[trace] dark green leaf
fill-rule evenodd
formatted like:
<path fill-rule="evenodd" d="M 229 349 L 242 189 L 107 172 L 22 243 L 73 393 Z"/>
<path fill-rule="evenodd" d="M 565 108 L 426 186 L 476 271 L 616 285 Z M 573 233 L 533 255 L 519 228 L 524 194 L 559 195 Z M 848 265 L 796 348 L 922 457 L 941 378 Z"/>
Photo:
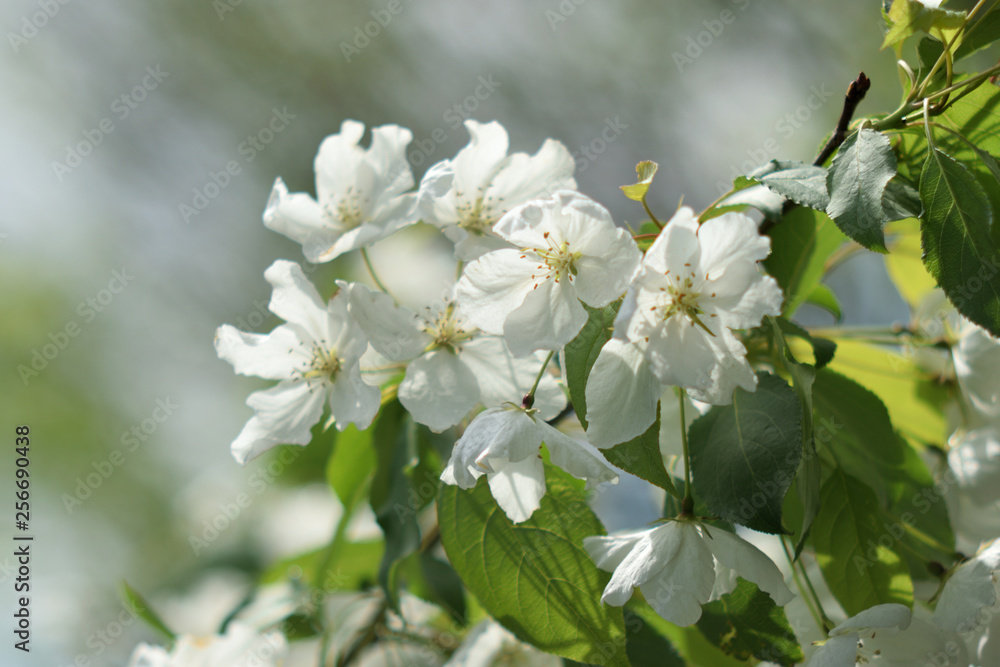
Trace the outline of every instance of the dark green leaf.
<path fill-rule="evenodd" d="M 797 207 L 790 211 L 781 222 L 769 231 L 772 244 L 771 254 L 764 262 L 767 272 L 775 278 L 785 293 L 784 316 L 791 316 L 820 283 L 828 259 L 847 239 L 833 221 L 824 213 L 807 208 Z"/>
<path fill-rule="evenodd" d="M 660 633 L 656 629 L 651 623 L 647 622 L 643 616 L 628 608 L 624 608 L 624 619 L 626 631 L 626 646 L 628 659 L 632 666 L 651 665 L 656 665 L 660 667 L 684 667 L 685 663 L 680 657 L 669 640 Z"/>
<path fill-rule="evenodd" d="M 805 660 L 801 648 L 782 608 L 774 603 L 769 595 L 761 591 L 753 583 L 740 579 L 737 588 L 719 599 L 703 606 L 703 615 L 696 625 L 707 639 L 727 654 L 741 660 L 748 660 L 752 657 L 786 666 Z"/>
<path fill-rule="evenodd" d="M 171 642 L 175 641 L 177 636 L 150 606 L 146 601 L 143 596 L 134 589 L 126 582 L 122 580 L 122 597 L 125 603 L 130 610 L 134 611 L 136 616 L 144 620 L 148 625 L 162 634 L 165 638 Z"/>
<path fill-rule="evenodd" d="M 922 238 L 925 265 L 960 313 L 996 336 L 1000 335 L 1000 257 L 990 232 L 993 220 L 993 213 L 982 187 L 962 164 L 935 149 L 928 153 L 920 183 L 920 192 L 924 207 Z"/>
<path fill-rule="evenodd" d="M 882 205 L 885 219 L 889 222 L 919 216 L 922 211 L 922 207 L 918 191 L 910 181 L 900 174 L 896 174 L 888 183 L 883 194 Z"/>
<path fill-rule="evenodd" d="M 808 331 L 797 324 L 784 318 L 776 318 L 781 330 L 784 334 L 798 337 L 806 341 L 812 346 L 815 359 L 815 366 L 817 370 L 822 368 L 832 361 L 834 357 L 837 345 L 834 341 L 825 338 L 812 336 Z"/>
<path fill-rule="evenodd" d="M 470 491 L 447 485 L 441 486 L 437 507 L 442 543 L 451 562 L 469 590 L 490 615 L 521 639 L 541 649 L 579 662 L 613 666 L 627 664 L 625 631 L 621 608 L 604 606 L 599 600 L 611 575 L 598 570 L 581 546 L 584 537 L 604 534 L 603 526 L 587 505 L 585 495 L 557 469 L 546 466 L 547 489 L 539 509 L 526 521 L 514 525 L 496 505 L 484 478 Z"/>
<path fill-rule="evenodd" d="M 725 520 L 742 524 L 759 531 L 771 533 L 787 533 L 781 522 L 782 501 L 794 477 L 802 452 L 801 407 L 795 392 L 779 377 L 765 373 L 758 373 L 758 388 L 753 393 L 737 388 L 731 405 L 714 407 L 690 426 L 689 433 L 693 482 L 709 508 Z"/>
<path fill-rule="evenodd" d="M 822 211 L 826 209 L 829 202 L 829 196 L 827 188 L 827 169 L 801 162 L 773 160 L 769 165 L 775 167 L 765 173 L 754 172 L 752 175 L 771 191 L 804 206 Z"/>
<path fill-rule="evenodd" d="M 896 174 L 896 159 L 888 138 L 879 132 L 863 128 L 847 138 L 841 146 L 830 167 L 828 178 L 830 201 L 826 211 L 844 233 L 868 249 L 880 252 L 886 252 L 884 235 L 882 227 L 886 220 L 883 208 L 883 199 L 887 184 Z"/>
<path fill-rule="evenodd" d="M 839 323 L 843 317 L 838 298 L 832 290 L 826 285 L 821 283 L 816 285 L 805 299 L 805 303 L 815 306 L 824 310 L 834 316 L 835 320 Z"/>
<path fill-rule="evenodd" d="M 821 493 L 821 506 L 811 533 L 818 563 L 828 587 L 848 615 L 852 616 L 875 605 L 887 603 L 896 603 L 912 607 L 913 599 L 913 585 L 906 565 L 890 547 L 893 543 L 888 524 L 882 519 L 875 493 L 862 482 L 847 474 L 840 468 L 836 468 L 824 484 Z"/>
<path fill-rule="evenodd" d="M 970 27 L 966 30 L 961 43 L 955 53 L 955 61 L 960 60 L 983 48 L 988 46 L 1000 38 L 1000 12 L 994 11 L 997 7 L 993 6 Z"/>
<path fill-rule="evenodd" d="M 592 366 L 596 361 L 603 346 L 613 336 L 613 323 L 622 301 L 617 301 L 603 308 L 596 309 L 583 304 L 588 313 L 588 320 L 578 335 L 564 348 L 566 368 L 564 370 L 572 404 L 581 424 L 586 428 L 586 386 Z"/>
<path fill-rule="evenodd" d="M 352 424 L 337 436 L 333 452 L 327 462 L 326 474 L 328 482 L 336 493 L 347 513 L 357 504 L 370 482 L 374 470 L 375 460 L 375 452 L 372 442 L 373 429 L 360 431 Z"/>

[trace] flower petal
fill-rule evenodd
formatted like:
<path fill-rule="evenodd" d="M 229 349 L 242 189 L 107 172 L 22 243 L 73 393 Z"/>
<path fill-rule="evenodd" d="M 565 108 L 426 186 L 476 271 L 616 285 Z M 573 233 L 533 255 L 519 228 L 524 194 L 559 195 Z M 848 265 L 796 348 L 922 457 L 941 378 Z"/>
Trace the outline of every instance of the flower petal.
<path fill-rule="evenodd" d="M 933 616 L 934 623 L 943 630 L 950 632 L 967 632 L 976 626 L 980 614 L 983 610 L 994 606 L 998 600 L 996 584 L 997 575 L 1000 568 L 1000 540 L 999 538 L 973 558 L 960 565 L 949 578 L 938 600 Z"/>
<path fill-rule="evenodd" d="M 459 357 L 469 368 L 477 378 L 480 392 L 480 402 L 487 408 L 496 407 L 505 402 L 518 402 L 531 387 L 540 370 L 546 355 L 539 353 L 522 358 L 515 358 L 501 337 L 483 335 L 475 338 L 464 344 L 459 353 Z M 533 406 L 544 420 L 552 419 L 566 407 L 567 402 L 565 393 L 551 374 L 545 373 L 538 385 Z"/>
<path fill-rule="evenodd" d="M 537 153 L 532 156 L 522 153 L 513 153 L 503 168 L 493 178 L 488 193 L 502 202 L 519 203 L 546 196 L 558 190 L 575 189 L 576 184 L 572 176 L 575 166 L 574 160 L 568 149 L 560 142 L 547 138 Z"/>
<path fill-rule="evenodd" d="M 536 283 L 532 277 L 533 265 L 522 258 L 522 251 L 513 249 L 504 249 L 488 253 L 467 266 L 456 286 L 456 298 L 471 323 L 485 332 L 500 335 L 504 333 L 504 323 L 510 313 L 520 306 Z"/>
<path fill-rule="evenodd" d="M 541 432 L 543 441 L 549 452 L 551 463 L 579 479 L 586 480 L 588 490 L 603 482 L 618 483 L 618 475 L 597 449 L 588 443 L 577 440 L 559 431 L 543 421 L 536 419 L 536 423 Z"/>
<path fill-rule="evenodd" d="M 587 312 L 580 303 L 571 284 L 565 281 L 557 281 L 549 279 L 542 282 L 527 293 L 521 305 L 508 315 L 504 324 L 504 337 L 514 356 L 523 357 L 538 349 L 558 350 L 572 340 L 582 329 L 588 318 Z"/>
<path fill-rule="evenodd" d="M 323 411 L 324 393 L 312 383 L 299 380 L 283 381 L 275 387 L 253 393 L 247 398 L 247 404 L 255 410 L 255 414 L 247 423 L 231 446 L 234 458 L 242 465 L 278 444 L 290 444 L 307 445 L 311 439 L 311 428 L 319 421 Z"/>
<path fill-rule="evenodd" d="M 430 336 L 418 329 L 418 316 L 407 308 L 396 305 L 393 299 L 388 294 L 372 290 L 366 286 L 356 283 L 351 285 L 348 291 L 349 312 L 359 324 L 372 347 L 388 359 L 394 361 L 408 360 L 417 357 L 431 341 Z"/>
<path fill-rule="evenodd" d="M 759 233 L 757 223 L 742 213 L 730 211 L 707 221 L 698 228 L 698 234 L 701 244 L 700 267 L 711 278 L 717 278 L 731 265 L 745 263 L 753 264 L 766 258 L 770 252 L 770 238 Z"/>
<path fill-rule="evenodd" d="M 368 385 L 362 379 L 359 368 L 356 363 L 349 369 L 339 373 L 329 392 L 329 404 L 332 416 L 338 430 L 344 431 L 349 423 L 354 423 L 359 430 L 364 430 L 370 426 L 379 409 L 381 401 L 381 393 L 378 387 Z"/>
<path fill-rule="evenodd" d="M 540 501 L 546 490 L 544 468 L 541 458 L 536 455 L 514 462 L 504 460 L 502 466 L 494 462 L 494 472 L 487 474 L 490 489 L 497 503 L 513 523 L 520 523 L 528 519 L 540 505 Z"/>
<path fill-rule="evenodd" d="M 496 121 L 482 124 L 470 119 L 463 122 L 470 135 L 470 143 L 458 152 L 452 162 L 454 173 L 453 188 L 461 193 L 464 199 L 475 202 L 476 198 L 484 197 L 493 177 L 502 166 L 507 156 L 508 144 L 508 136 L 506 130 Z"/>
<path fill-rule="evenodd" d="M 830 631 L 829 636 L 835 636 L 850 633 L 854 633 L 873 628 L 895 628 L 899 630 L 904 630 L 909 626 L 912 616 L 910 610 L 903 605 L 892 603 L 888 603 L 873 606 L 839 624 Z"/>
<path fill-rule="evenodd" d="M 215 348 L 219 357 L 233 365 L 235 372 L 242 375 L 256 376 L 273 380 L 287 380 L 293 378 L 295 366 L 309 362 L 295 325 L 280 325 L 268 334 L 245 333 L 229 325 L 222 325 L 217 331 L 215 339 Z"/>
<path fill-rule="evenodd" d="M 857 632 L 844 635 L 836 636 L 829 639 L 818 649 L 808 663 L 807 667 L 854 667 L 857 659 L 858 639 Z"/>
<path fill-rule="evenodd" d="M 681 207 L 666 225 L 647 252 L 643 260 L 642 268 L 644 272 L 663 274 L 669 270 L 676 272 L 684 268 L 685 264 L 698 264 L 701 250 L 698 235 L 698 221 L 690 207 Z"/>
<path fill-rule="evenodd" d="M 302 193 L 289 194 L 286 186 L 281 178 L 277 177 L 263 215 L 263 221 L 265 226 L 290 238 L 303 246 L 303 253 L 310 262 L 318 262 L 323 254 L 336 243 L 343 232 L 331 225 L 321 206 L 309 195 Z"/>
<path fill-rule="evenodd" d="M 365 127 L 363 123 L 351 120 L 344 120 L 339 133 L 326 137 L 321 144 L 314 162 L 314 168 L 316 176 L 318 200 L 323 205 L 337 198 L 351 186 L 358 188 L 359 172 L 365 161 L 365 151 L 358 145 L 364 133 Z M 366 180 L 371 179 L 371 167 L 366 167 Z"/>
<path fill-rule="evenodd" d="M 483 473 L 492 471 L 487 462 L 491 459 L 519 461 L 536 455 L 541 444 L 541 435 L 533 421 L 523 410 L 506 408 L 490 408 L 477 415 L 456 444 L 442 477 L 444 483 L 454 483 L 463 488 L 471 488 Z"/>
<path fill-rule="evenodd" d="M 427 426 L 436 432 L 440 432 L 460 422 L 480 400 L 479 386 L 476 376 L 465 363 L 449 350 L 435 350 L 417 358 L 409 364 L 405 377 L 399 388 L 399 400 L 416 421 Z"/>
<path fill-rule="evenodd" d="M 665 387 L 653 374 L 645 360 L 643 349 L 637 345 L 612 338 L 602 348 L 588 378 L 586 387 L 587 409 L 587 436 L 591 443 L 598 448 L 612 447 L 642 434 L 655 422 L 657 402 Z"/>
<path fill-rule="evenodd" d="M 288 322 L 298 325 L 316 341 L 329 337 L 329 328 L 327 307 L 313 284 L 308 280 L 299 264 L 285 260 L 277 260 L 264 272 L 265 279 L 274 287 L 268 307 L 273 313 Z"/>
<path fill-rule="evenodd" d="M 722 565 L 733 570 L 741 577 L 755 584 L 763 591 L 769 594 L 777 605 L 782 606 L 791 601 L 794 596 L 785 584 L 782 573 L 769 557 L 752 544 L 733 534 L 720 529 L 713 529 L 707 541 L 716 560 Z"/>

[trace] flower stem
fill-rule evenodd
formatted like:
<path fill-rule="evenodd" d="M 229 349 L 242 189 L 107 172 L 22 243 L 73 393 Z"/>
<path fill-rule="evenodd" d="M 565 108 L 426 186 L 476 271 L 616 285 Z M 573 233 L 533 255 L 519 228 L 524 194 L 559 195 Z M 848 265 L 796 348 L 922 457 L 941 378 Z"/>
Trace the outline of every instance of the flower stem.
<path fill-rule="evenodd" d="M 641 202 L 646 212 L 650 219 L 658 228 L 662 230 L 664 226 L 655 216 L 652 212 L 647 203 L 645 197 L 643 197 Z"/>
<path fill-rule="evenodd" d="M 680 425 L 685 469 L 685 484 L 684 497 L 682 501 L 682 515 L 688 515 L 693 513 L 694 506 L 693 495 L 693 488 L 691 482 L 691 467 L 689 447 L 686 424 L 685 409 L 685 404 L 686 392 L 683 388 L 679 388 L 678 392 L 679 404 Z"/>
<path fill-rule="evenodd" d="M 822 633 L 826 634 L 835 626 L 826 615 L 818 596 L 809 578 L 801 559 L 796 563 L 788 547 L 786 540 L 783 536 L 780 540 L 782 547 L 790 566 L 793 579 L 810 612 Z M 797 564 L 801 571 L 802 578 L 806 581 L 804 587 L 797 571 Z"/>
<path fill-rule="evenodd" d="M 522 405 L 525 409 L 529 409 L 532 407 L 534 400 L 534 395 L 547 368 L 551 360 L 555 353 L 555 351 L 550 351 L 542 365 L 532 387 L 529 391 L 523 398 Z"/>
<path fill-rule="evenodd" d="M 379 277 L 375 270 L 368 253 L 367 248 L 361 248 L 361 255 L 368 271 L 376 286 L 383 292 L 389 295 L 394 301 L 398 301 L 392 295 Z"/>

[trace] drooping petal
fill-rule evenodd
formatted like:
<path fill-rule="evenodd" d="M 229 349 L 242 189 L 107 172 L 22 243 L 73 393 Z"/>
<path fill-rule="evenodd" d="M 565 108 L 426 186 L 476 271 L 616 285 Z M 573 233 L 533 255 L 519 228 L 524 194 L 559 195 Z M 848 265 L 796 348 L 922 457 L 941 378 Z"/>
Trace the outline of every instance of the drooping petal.
<path fill-rule="evenodd" d="M 650 529 L 643 529 L 634 531 L 624 532 L 608 536 L 593 536 L 584 538 L 583 543 L 584 548 L 597 567 L 606 571 L 614 571 L 632 550 L 638 541 L 645 538 Z"/>
<path fill-rule="evenodd" d="M 505 402 L 518 402 L 531 387 L 540 370 L 546 354 L 538 353 L 522 358 L 515 358 L 502 338 L 482 335 L 470 340 L 462 346 L 458 356 L 471 370 L 477 379 L 480 391 L 480 402 L 487 408 L 496 407 Z M 544 373 L 535 393 L 534 407 L 543 420 L 552 419 L 566 407 L 567 401 L 565 393 L 550 373 Z"/>
<path fill-rule="evenodd" d="M 265 279 L 274 287 L 268 307 L 273 313 L 288 322 L 298 325 L 316 341 L 329 337 L 327 305 L 322 299 L 314 286 L 305 275 L 299 264 L 285 260 L 277 260 L 264 272 Z"/>
<path fill-rule="evenodd" d="M 1000 569 L 1000 539 L 997 539 L 973 558 L 960 565 L 949 578 L 938 600 L 933 617 L 934 623 L 943 630 L 950 632 L 967 632 L 976 625 L 981 611 L 997 605 L 998 597 L 996 582 Z"/>
<path fill-rule="evenodd" d="M 618 475 L 596 448 L 588 443 L 577 440 L 559 431 L 543 421 L 536 419 L 536 423 L 541 432 L 543 441 L 549 452 L 551 463 L 566 471 L 575 477 L 587 481 L 587 490 L 603 482 L 618 483 Z"/>
<path fill-rule="evenodd" d="M 521 260 L 522 252 L 514 249 L 504 249 L 486 254 L 467 266 L 456 286 L 456 298 L 471 323 L 485 332 L 502 336 L 504 332 L 504 324 L 509 314 L 521 305 L 536 283 L 532 276 L 534 266 Z"/>
<path fill-rule="evenodd" d="M 536 350 L 558 350 L 572 340 L 587 323 L 588 314 L 577 298 L 571 284 L 567 281 L 546 280 L 526 294 L 521 305 L 508 315 L 505 321 L 503 332 L 505 340 L 515 356 L 524 357 Z"/>
<path fill-rule="evenodd" d="M 769 557 L 752 544 L 733 534 L 720 529 L 713 529 L 707 542 L 716 560 L 722 565 L 733 570 L 741 577 L 756 584 L 761 590 L 769 594 L 777 605 L 782 606 L 788 603 L 794 596 L 785 584 L 782 573 Z"/>
<path fill-rule="evenodd" d="M 325 394 L 320 384 L 297 380 L 283 381 L 275 387 L 253 393 L 247 398 L 247 404 L 255 410 L 255 414 L 247 423 L 232 444 L 232 454 L 240 464 L 244 464 L 269 449 L 279 444 L 290 444 L 307 445 L 311 439 L 310 429 L 319 421 L 322 414 Z"/>
<path fill-rule="evenodd" d="M 588 378 L 586 389 L 587 404 L 588 438 L 595 447 L 606 448 L 625 442 L 643 433 L 655 422 L 657 401 L 662 393 L 664 385 L 654 376 L 645 360 L 643 349 L 637 345 L 612 338 L 602 348 Z"/>
<path fill-rule="evenodd" d="M 700 527 L 681 521 L 667 523 L 673 527 L 669 539 L 676 545 L 670 558 L 658 573 L 644 581 L 640 587 L 647 601 L 662 617 L 679 626 L 693 625 L 702 615 L 701 605 L 709 600 L 715 581 L 715 573 L 711 553 Z M 667 539 L 664 533 L 663 541 Z"/>
<path fill-rule="evenodd" d="M 349 291 L 349 312 L 359 324 L 372 347 L 388 359 L 394 361 L 408 360 L 417 357 L 431 341 L 431 337 L 418 329 L 418 316 L 406 307 L 396 305 L 393 299 L 388 294 L 372 290 L 364 285 L 353 283 Z"/>
<path fill-rule="evenodd" d="M 471 488 L 479 476 L 492 471 L 488 462 L 490 458 L 517 461 L 536 455 L 541 444 L 541 436 L 532 419 L 525 414 L 523 410 L 506 408 L 491 408 L 477 415 L 456 444 L 441 479 L 447 483 L 454 483 L 463 488 Z"/>
<path fill-rule="evenodd" d="M 492 494 L 500 507 L 513 523 L 520 523 L 528 519 L 540 505 L 540 501 L 545 492 L 545 484 L 544 467 L 541 458 L 536 455 L 514 462 L 503 460 L 502 465 L 499 460 L 490 460 L 494 471 L 486 474 Z"/>
<path fill-rule="evenodd" d="M 309 357 L 303 346 L 296 329 L 290 325 L 282 325 L 267 334 L 244 333 L 229 325 L 222 325 L 217 331 L 215 339 L 215 348 L 219 357 L 233 365 L 235 373 L 275 380 L 287 380 L 293 377 L 296 366 L 309 361 Z"/>
<path fill-rule="evenodd" d="M 899 630 L 904 630 L 908 627 L 912 617 L 911 611 L 903 605 L 892 603 L 886 603 L 871 607 L 850 618 L 839 624 L 830 631 L 830 637 L 848 633 L 853 633 L 872 628 L 895 628 Z"/>
<path fill-rule="evenodd" d="M 432 431 L 440 432 L 460 422 L 480 400 L 479 384 L 475 375 L 465 363 L 449 350 L 435 350 L 417 358 L 408 365 L 405 377 L 399 388 L 399 400 L 416 421 L 429 427 Z"/>
<path fill-rule="evenodd" d="M 628 552 L 615 568 L 609 582 L 605 588 L 601 599 L 603 603 L 613 606 L 623 606 L 631 597 L 635 588 L 644 583 L 661 570 L 672 560 L 680 545 L 679 536 L 675 533 L 671 522 L 643 532 L 633 544 Z M 653 539 L 659 536 L 662 539 Z"/>
<path fill-rule="evenodd" d="M 340 372 L 330 388 L 329 395 L 329 404 L 332 416 L 338 430 L 343 431 L 349 424 L 354 423 L 359 430 L 365 430 L 372 422 L 379 409 L 381 400 L 381 393 L 378 387 L 368 385 L 362 379 L 359 367 L 356 363 L 348 369 Z"/>

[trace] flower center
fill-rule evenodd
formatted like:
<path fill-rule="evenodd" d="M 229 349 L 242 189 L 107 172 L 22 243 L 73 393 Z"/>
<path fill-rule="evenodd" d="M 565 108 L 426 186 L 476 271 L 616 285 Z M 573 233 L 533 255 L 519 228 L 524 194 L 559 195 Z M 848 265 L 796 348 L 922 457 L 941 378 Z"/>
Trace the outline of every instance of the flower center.
<path fill-rule="evenodd" d="M 532 279 L 540 278 L 545 279 L 554 276 L 554 280 L 558 282 L 563 278 L 568 276 L 571 282 L 577 274 L 575 262 L 581 258 L 583 253 L 579 251 L 571 252 L 569 241 L 563 241 L 561 245 L 557 245 L 551 238 L 549 232 L 545 232 L 543 235 L 549 247 L 545 249 L 534 249 L 534 252 L 542 262 L 537 268 L 543 272 L 537 275 L 532 275 Z"/>
<path fill-rule="evenodd" d="M 692 324 L 700 327 L 710 335 L 716 336 L 703 321 L 700 316 L 704 315 L 704 311 L 699 305 L 701 293 L 694 290 L 694 279 L 696 275 L 695 271 L 690 271 L 690 275 L 683 277 L 679 274 L 670 275 L 670 270 L 666 270 L 665 275 L 668 279 L 668 286 L 659 289 L 667 294 L 667 302 L 663 309 L 662 319 L 665 321 L 676 315 L 680 315 L 689 319 Z M 709 317 L 717 317 L 714 313 Z M 684 266 L 689 267 L 690 263 Z M 710 294 L 714 297 L 715 293 Z"/>
<path fill-rule="evenodd" d="M 456 353 L 460 351 L 463 343 L 473 338 L 476 333 L 475 329 L 466 330 L 464 323 L 456 315 L 454 302 L 449 301 L 445 308 L 436 313 L 430 312 L 431 308 L 427 307 L 428 313 L 424 318 L 426 322 L 421 329 L 433 338 L 427 350 L 440 349 L 447 349 Z"/>
<path fill-rule="evenodd" d="M 328 382 L 334 382 L 343 365 L 342 361 L 338 356 L 335 349 L 325 347 L 314 343 L 311 360 L 303 364 L 303 368 L 298 370 L 302 378 L 309 384 L 313 381 Z"/>
<path fill-rule="evenodd" d="M 483 235 L 490 230 L 499 217 L 495 212 L 495 208 L 502 201 L 503 197 L 484 196 L 484 191 L 480 187 L 479 195 L 474 201 L 465 199 L 460 192 L 455 192 L 458 200 L 457 211 L 459 218 L 458 226 L 473 234 Z"/>
<path fill-rule="evenodd" d="M 324 207 L 324 211 L 327 216 L 336 227 L 346 230 L 354 229 L 364 222 L 365 216 L 362 204 L 367 203 L 368 199 L 360 196 L 355 190 L 353 186 L 349 186 L 344 196 L 337 201 L 335 207 L 327 203 Z"/>

